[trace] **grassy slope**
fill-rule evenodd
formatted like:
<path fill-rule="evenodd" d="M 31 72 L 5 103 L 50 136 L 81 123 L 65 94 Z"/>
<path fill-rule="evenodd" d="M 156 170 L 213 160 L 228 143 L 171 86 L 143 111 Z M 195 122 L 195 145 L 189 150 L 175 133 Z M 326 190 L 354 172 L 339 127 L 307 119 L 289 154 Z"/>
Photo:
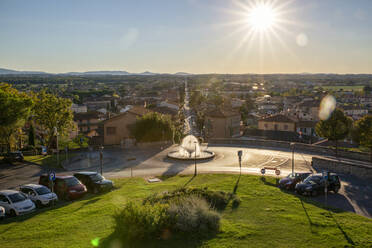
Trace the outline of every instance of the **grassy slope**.
<path fill-rule="evenodd" d="M 361 247 L 372 247 L 372 220 L 347 212 L 328 211 L 303 198 L 283 192 L 273 186 L 274 179 L 270 178 L 267 183 L 263 183 L 258 176 L 249 176 L 243 175 L 239 182 L 237 192 L 243 203 L 234 211 L 229 205 L 221 214 L 223 218 L 221 232 L 217 236 L 202 240 L 175 238 L 168 241 L 151 241 L 141 245 L 148 247 L 195 247 L 199 246 L 212 247 L 341 247 L 354 245 Z M 106 194 L 88 198 L 51 210 L 46 209 L 39 213 L 4 221 L 0 226 L 0 243 L 2 248 L 11 247 L 92 247 L 91 240 L 98 237 L 103 247 L 110 247 L 111 242 L 118 242 L 114 230 L 114 222 L 112 215 L 129 200 L 139 200 L 153 192 L 161 192 L 185 185 L 192 176 L 175 176 L 167 179 L 161 183 L 149 184 L 139 178 L 114 180 L 118 189 Z M 192 186 L 207 186 L 211 189 L 232 191 L 238 179 L 239 175 L 199 175 L 187 185 Z"/>
<path fill-rule="evenodd" d="M 35 163 L 41 166 L 45 166 L 51 168 L 63 168 L 57 164 L 57 155 L 36 155 L 34 156 L 24 156 L 24 160 L 30 162 Z M 60 154 L 60 162 L 63 162 L 65 159 L 66 161 L 66 154 Z M 72 153 L 73 154 L 69 154 L 69 157 L 70 159 L 76 155 Z"/>

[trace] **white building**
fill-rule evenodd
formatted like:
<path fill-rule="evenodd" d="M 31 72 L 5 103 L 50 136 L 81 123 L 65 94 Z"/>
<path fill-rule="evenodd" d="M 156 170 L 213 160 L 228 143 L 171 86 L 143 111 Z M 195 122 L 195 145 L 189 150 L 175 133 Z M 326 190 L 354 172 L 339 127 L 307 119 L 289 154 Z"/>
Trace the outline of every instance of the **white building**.
<path fill-rule="evenodd" d="M 86 113 L 87 111 L 87 107 L 86 105 L 72 104 L 71 109 L 74 113 Z"/>

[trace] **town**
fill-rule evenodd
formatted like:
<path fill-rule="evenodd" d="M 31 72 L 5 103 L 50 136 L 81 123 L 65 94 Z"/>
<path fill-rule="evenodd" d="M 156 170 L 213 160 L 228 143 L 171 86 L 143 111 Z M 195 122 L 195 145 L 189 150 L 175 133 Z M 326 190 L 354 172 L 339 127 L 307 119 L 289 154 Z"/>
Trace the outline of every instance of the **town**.
<path fill-rule="evenodd" d="M 368 0 L 353 1 L 245 0 L 196 0 L 130 1 L 126 0 L 52 1 L 0 0 L 0 196 L 0 248 L 32 248 L 99 247 L 103 248 L 146 247 L 196 248 L 207 247 L 289 247 L 372 247 L 372 62 L 371 49 L 372 3 Z"/>

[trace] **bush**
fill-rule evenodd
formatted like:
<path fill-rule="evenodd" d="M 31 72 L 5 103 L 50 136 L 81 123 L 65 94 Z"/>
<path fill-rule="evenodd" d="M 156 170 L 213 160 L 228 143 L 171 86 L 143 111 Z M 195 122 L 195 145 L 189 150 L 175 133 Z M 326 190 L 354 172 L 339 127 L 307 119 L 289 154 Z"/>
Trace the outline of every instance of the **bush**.
<path fill-rule="evenodd" d="M 220 217 L 217 212 L 213 211 L 210 207 L 206 200 L 196 196 L 191 196 L 189 197 L 183 198 L 178 201 L 171 204 L 168 211 L 169 215 L 173 220 L 174 224 L 173 229 L 176 231 L 191 233 L 195 235 L 205 235 L 211 233 L 216 233 L 219 229 L 219 225 Z"/>
<path fill-rule="evenodd" d="M 211 207 L 220 210 L 224 210 L 231 199 L 233 203 L 233 207 L 237 207 L 240 203 L 239 197 L 232 193 L 221 191 L 212 191 L 205 188 L 182 188 L 171 192 L 164 192 L 161 194 L 155 194 L 145 198 L 143 202 L 144 204 L 149 203 L 149 204 L 162 203 L 170 204 L 173 201 L 183 197 L 195 195 L 205 199 L 209 203 Z"/>
<path fill-rule="evenodd" d="M 142 205 L 136 204 L 129 202 L 120 213 L 115 216 L 116 222 L 116 230 L 126 238 L 130 240 L 136 239 L 140 239 L 156 237 L 160 236 L 161 232 L 171 225 L 170 220 L 167 213 L 168 206 L 163 204 L 158 204 L 152 205 L 146 204 Z"/>
<path fill-rule="evenodd" d="M 196 196 L 173 198 L 171 205 L 157 202 L 153 204 L 145 203 L 141 205 L 129 202 L 120 213 L 115 216 L 116 224 L 116 231 L 125 239 L 134 241 L 135 240 L 153 239 L 161 237 L 166 239 L 172 233 L 186 233 L 197 236 L 202 236 L 218 232 L 220 225 L 220 215 L 212 209 L 206 200 Z"/>

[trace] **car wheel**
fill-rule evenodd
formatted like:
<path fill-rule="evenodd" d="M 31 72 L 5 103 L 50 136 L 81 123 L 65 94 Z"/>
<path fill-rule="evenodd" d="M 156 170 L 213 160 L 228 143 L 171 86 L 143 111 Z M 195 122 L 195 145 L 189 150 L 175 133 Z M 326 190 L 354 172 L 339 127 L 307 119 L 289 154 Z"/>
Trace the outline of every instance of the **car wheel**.
<path fill-rule="evenodd" d="M 335 186 L 333 190 L 335 194 L 336 193 L 337 194 L 340 188 L 339 186 Z"/>
<path fill-rule="evenodd" d="M 93 189 L 93 193 L 96 194 L 99 192 L 98 187 L 94 187 Z"/>
<path fill-rule="evenodd" d="M 16 216 L 16 212 L 12 209 L 10 211 L 10 215 L 11 217 L 15 217 Z"/>

